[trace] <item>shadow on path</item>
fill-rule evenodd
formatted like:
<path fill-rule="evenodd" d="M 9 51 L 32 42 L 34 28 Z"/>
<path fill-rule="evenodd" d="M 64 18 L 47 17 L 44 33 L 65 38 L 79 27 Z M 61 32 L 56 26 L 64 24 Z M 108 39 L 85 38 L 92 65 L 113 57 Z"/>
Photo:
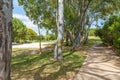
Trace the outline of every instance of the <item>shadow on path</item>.
<path fill-rule="evenodd" d="M 110 47 L 103 47 L 99 44 L 96 44 L 92 46 L 88 52 L 88 55 L 85 62 L 82 67 L 77 74 L 74 79 L 75 80 L 120 80 L 120 58 L 117 56 L 116 55 L 112 50 Z"/>

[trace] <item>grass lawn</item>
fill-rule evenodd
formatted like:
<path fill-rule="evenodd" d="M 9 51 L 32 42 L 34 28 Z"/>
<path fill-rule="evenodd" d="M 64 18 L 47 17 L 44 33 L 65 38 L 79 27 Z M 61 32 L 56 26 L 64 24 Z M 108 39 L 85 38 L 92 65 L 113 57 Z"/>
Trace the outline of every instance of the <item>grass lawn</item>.
<path fill-rule="evenodd" d="M 85 59 L 88 47 L 89 46 L 101 40 L 97 39 L 99 38 L 93 37 L 95 38 L 90 38 L 88 44 L 84 46 L 81 47 L 75 51 L 71 51 L 70 47 L 64 47 L 63 53 L 64 59 L 63 61 L 55 61 L 53 60 L 54 52 L 53 50 L 47 50 L 45 51 L 41 54 L 40 55 L 39 50 L 35 49 L 13 49 L 12 60 L 12 72 L 11 76 L 12 80 L 72 80 L 77 72 L 79 71 L 79 69 L 82 65 Z"/>

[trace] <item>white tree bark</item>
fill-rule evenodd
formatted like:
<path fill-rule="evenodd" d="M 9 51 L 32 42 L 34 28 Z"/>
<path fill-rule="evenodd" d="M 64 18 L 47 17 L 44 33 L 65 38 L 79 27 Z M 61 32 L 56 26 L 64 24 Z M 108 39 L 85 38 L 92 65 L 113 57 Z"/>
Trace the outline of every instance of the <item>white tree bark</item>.
<path fill-rule="evenodd" d="M 58 35 L 56 44 L 55 49 L 55 53 L 54 58 L 57 60 L 61 60 L 63 58 L 62 55 L 62 46 L 64 35 L 64 5 L 63 0 L 58 0 L 58 8 L 57 19 L 57 23 Z"/>
<path fill-rule="evenodd" d="M 39 38 L 39 45 L 40 55 L 42 53 L 41 42 L 41 37 L 40 26 L 42 24 L 38 24 L 38 28 Z"/>
<path fill-rule="evenodd" d="M 11 35 L 12 31 L 11 33 L 12 29 L 12 0 L 0 0 L 0 80 L 10 80 L 10 65 L 11 53 L 12 49 L 11 51 L 12 47 L 10 46 L 12 46 L 11 41 Z"/>

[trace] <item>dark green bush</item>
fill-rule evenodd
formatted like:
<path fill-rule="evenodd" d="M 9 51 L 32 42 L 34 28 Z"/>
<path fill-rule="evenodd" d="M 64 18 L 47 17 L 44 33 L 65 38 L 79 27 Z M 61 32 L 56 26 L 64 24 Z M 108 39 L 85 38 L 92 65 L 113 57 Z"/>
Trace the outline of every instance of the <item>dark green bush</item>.
<path fill-rule="evenodd" d="M 104 44 L 110 45 L 115 47 L 118 52 L 120 53 L 120 17 L 118 16 L 112 16 L 109 18 L 110 19 L 106 21 L 103 27 L 98 29 L 95 31 L 95 35 L 100 37 Z"/>

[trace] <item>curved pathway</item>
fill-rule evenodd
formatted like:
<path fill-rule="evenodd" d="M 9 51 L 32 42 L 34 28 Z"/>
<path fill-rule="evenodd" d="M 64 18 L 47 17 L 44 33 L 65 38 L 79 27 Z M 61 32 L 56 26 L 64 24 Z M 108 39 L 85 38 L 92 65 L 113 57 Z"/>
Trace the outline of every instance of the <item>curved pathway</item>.
<path fill-rule="evenodd" d="M 78 73 L 75 77 L 74 80 L 120 80 L 120 57 L 116 56 L 116 54 L 110 49 L 112 48 L 105 47 L 101 47 L 100 44 L 95 44 L 97 45 L 93 45 L 92 48 L 91 47 L 89 51 L 88 49 L 88 55 L 86 60 L 82 67 L 80 69 Z"/>

